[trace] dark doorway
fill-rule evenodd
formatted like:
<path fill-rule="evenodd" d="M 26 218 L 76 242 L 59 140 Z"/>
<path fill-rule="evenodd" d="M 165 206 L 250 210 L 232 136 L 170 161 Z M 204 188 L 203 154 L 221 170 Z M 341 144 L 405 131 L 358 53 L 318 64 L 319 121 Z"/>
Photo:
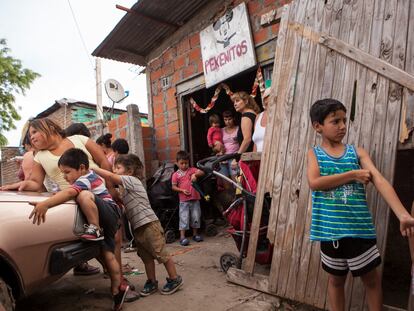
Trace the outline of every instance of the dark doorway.
<path fill-rule="evenodd" d="M 407 238 L 402 238 L 399 228 L 399 222 L 394 214 L 390 211 L 387 239 L 386 251 L 384 261 L 383 284 L 384 304 L 387 305 L 404 309 L 407 309 L 410 290 L 410 278 L 411 262 L 408 242 Z M 401 201 L 409 212 L 414 199 L 414 150 L 401 150 L 397 152 L 394 187 Z"/>
<path fill-rule="evenodd" d="M 206 90 L 205 88 L 188 95 L 184 99 L 183 119 L 185 123 L 187 145 L 191 154 L 192 164 L 195 165 L 198 161 L 211 155 L 211 151 L 208 146 L 207 141 L 207 132 L 209 127 L 209 123 L 208 119 L 211 114 L 216 114 L 221 117 L 223 111 L 227 110 L 231 110 L 234 112 L 233 104 L 224 90 L 221 91 L 214 107 L 207 113 L 201 113 L 195 110 L 191 105 L 189 99 L 191 96 L 200 107 L 205 108 L 210 102 L 213 96 L 217 86 L 217 85 Z M 242 73 L 223 82 L 230 87 L 232 92 L 241 91 L 245 91 L 250 94 L 256 75 L 256 68 L 248 72 Z M 260 91 L 258 90 L 255 100 L 261 108 L 261 102 Z M 240 121 L 240 115 L 236 114 L 237 125 Z M 221 126 L 224 126 L 223 121 Z"/>

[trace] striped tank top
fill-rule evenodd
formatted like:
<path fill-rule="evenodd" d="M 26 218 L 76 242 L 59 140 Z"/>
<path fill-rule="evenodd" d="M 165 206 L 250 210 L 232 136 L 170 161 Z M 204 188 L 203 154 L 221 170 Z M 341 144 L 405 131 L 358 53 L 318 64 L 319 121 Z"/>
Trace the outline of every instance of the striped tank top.
<path fill-rule="evenodd" d="M 368 209 L 367 205 L 365 189 L 363 184 L 358 182 L 353 182 L 325 191 L 312 191 L 312 218 L 310 239 L 318 241 L 332 241 L 347 237 L 375 239 L 376 235 L 371 215 Z M 344 173 L 353 170 L 360 169 L 358 157 L 354 146 L 350 145 L 346 145 L 346 149 L 343 155 L 339 157 L 334 157 L 326 153 L 320 146 L 314 147 L 314 151 L 318 162 L 321 176 L 325 176 Z"/>

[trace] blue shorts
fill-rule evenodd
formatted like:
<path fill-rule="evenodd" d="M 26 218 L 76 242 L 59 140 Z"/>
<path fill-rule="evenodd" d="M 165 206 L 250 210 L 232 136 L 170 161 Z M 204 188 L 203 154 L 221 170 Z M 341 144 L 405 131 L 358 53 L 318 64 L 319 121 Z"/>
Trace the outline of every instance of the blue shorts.
<path fill-rule="evenodd" d="M 200 221 L 201 215 L 200 202 L 197 200 L 193 200 L 189 201 L 179 202 L 179 230 L 188 230 L 191 225 L 191 228 L 200 228 Z"/>

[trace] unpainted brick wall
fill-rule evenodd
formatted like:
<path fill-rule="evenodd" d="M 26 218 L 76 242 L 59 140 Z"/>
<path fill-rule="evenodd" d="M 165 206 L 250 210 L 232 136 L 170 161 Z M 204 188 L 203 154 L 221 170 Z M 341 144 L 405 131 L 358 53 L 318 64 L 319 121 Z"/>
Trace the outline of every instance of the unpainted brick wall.
<path fill-rule="evenodd" d="M 156 157 L 155 152 L 155 148 L 154 131 L 151 127 L 143 126 L 142 129 L 142 138 L 143 142 L 145 162 L 146 174 L 147 178 L 153 175 L 151 163 Z M 127 121 L 127 111 L 118 117 L 108 122 L 104 130 L 105 133 L 112 133 L 112 140 L 119 138 L 123 138 L 128 140 L 127 135 L 127 130 L 128 126 Z M 96 138 L 100 136 L 102 132 L 102 126 L 100 121 L 96 121 L 94 122 L 90 122 L 86 124 L 90 130 L 92 135 L 92 139 L 96 140 Z"/>
<path fill-rule="evenodd" d="M 193 32 L 189 34 L 176 44 L 171 46 L 161 55 L 151 61 L 147 67 L 147 72 L 150 76 L 151 93 L 152 99 L 154 127 L 157 152 L 157 159 L 160 161 L 175 161 L 176 152 L 181 149 L 179 121 L 176 94 L 176 85 L 182 81 L 203 73 L 203 68 L 199 33 L 201 29 L 193 29 Z M 260 25 L 261 16 L 266 13 L 274 9 L 276 9 L 291 1 L 259 0 L 244 1 L 242 0 L 236 0 L 233 5 L 236 6 L 242 2 L 246 2 L 250 18 L 250 22 L 255 46 L 257 47 L 275 38 L 278 32 L 279 24 L 276 24 L 264 27 Z M 169 88 L 163 88 L 161 84 L 161 80 L 168 77 L 172 80 Z"/>
<path fill-rule="evenodd" d="M 2 147 L 1 150 L 0 173 L 1 179 L 0 178 L 1 185 L 17 182 L 18 180 L 17 174 L 19 168 L 14 160 L 10 160 L 14 157 L 20 155 L 18 147 Z"/>

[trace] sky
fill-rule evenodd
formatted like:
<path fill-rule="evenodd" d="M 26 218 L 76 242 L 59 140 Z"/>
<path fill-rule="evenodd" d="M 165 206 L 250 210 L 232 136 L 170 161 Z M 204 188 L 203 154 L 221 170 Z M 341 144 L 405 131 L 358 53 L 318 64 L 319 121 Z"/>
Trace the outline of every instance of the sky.
<path fill-rule="evenodd" d="M 0 38 L 5 38 L 10 51 L 9 55 L 22 61 L 23 66 L 42 75 L 36 79 L 24 96 L 17 94 L 15 105 L 21 107 L 20 113 L 22 120 L 15 123 L 17 129 L 4 133 L 9 142 L 8 146 L 18 146 L 20 139 L 22 126 L 31 117 L 35 116 L 55 103 L 56 99 L 69 98 L 96 104 L 95 58 L 90 55 L 93 51 L 106 37 L 119 21 L 127 13 L 116 8 L 116 4 L 130 8 L 137 0 L 44 0 L 40 1 L 30 0 L 0 0 Z M 137 104 L 141 112 L 148 112 L 145 74 L 138 75 L 139 67 L 129 64 L 101 59 L 102 83 L 109 79 L 117 79 L 130 94 L 123 102 L 114 105 L 124 110 L 127 105 L 132 103 Z M 112 102 L 107 96 L 102 84 L 102 102 L 104 106 L 111 106 Z M 80 30 L 76 27 L 75 18 Z"/>

